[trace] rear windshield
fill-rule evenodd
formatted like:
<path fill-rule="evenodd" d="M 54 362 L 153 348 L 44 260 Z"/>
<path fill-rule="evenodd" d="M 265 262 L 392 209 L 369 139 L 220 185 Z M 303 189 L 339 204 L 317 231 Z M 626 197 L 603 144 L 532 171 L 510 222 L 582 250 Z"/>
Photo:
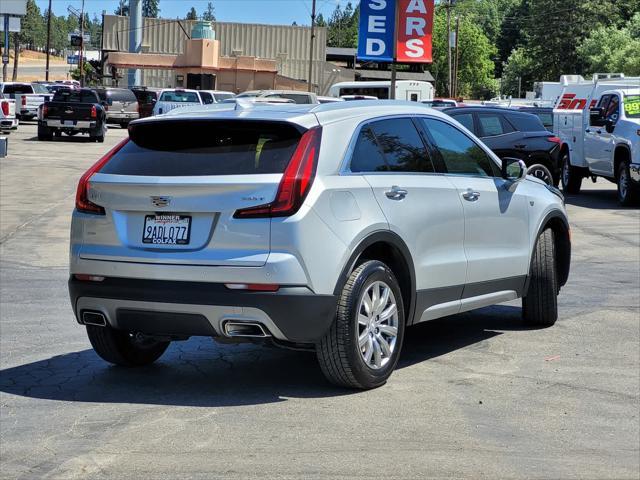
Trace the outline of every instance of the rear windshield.
<path fill-rule="evenodd" d="M 34 93 L 43 94 L 48 94 L 49 92 L 45 85 L 39 84 L 33 84 L 32 87 L 33 87 Z"/>
<path fill-rule="evenodd" d="M 523 114 L 505 114 L 508 120 L 517 130 L 525 132 L 530 132 L 545 131 L 546 129 L 543 125 L 540 119 L 537 115 L 526 113 L 527 114 L 521 113 Z"/>
<path fill-rule="evenodd" d="M 32 85 L 28 84 L 5 84 L 2 93 L 10 95 L 17 94 L 30 94 L 34 93 Z"/>
<path fill-rule="evenodd" d="M 137 101 L 136 97 L 132 91 L 127 89 L 111 89 L 107 91 L 107 97 L 116 102 L 135 102 Z"/>
<path fill-rule="evenodd" d="M 235 95 L 230 93 L 214 93 L 213 95 L 216 101 L 217 102 L 221 102 L 227 99 L 230 99 L 235 97 Z"/>
<path fill-rule="evenodd" d="M 186 103 L 200 103 L 199 97 L 196 92 L 173 91 L 166 91 L 161 94 L 159 101 L 169 102 Z"/>
<path fill-rule="evenodd" d="M 92 91 L 88 90 L 80 90 L 62 89 L 55 92 L 53 99 L 54 102 L 82 103 L 98 103 L 98 99 L 96 93 Z"/>
<path fill-rule="evenodd" d="M 142 123 L 130 127 L 131 140 L 99 172 L 108 174 L 150 176 L 190 176 L 267 174 L 284 172 L 301 135 L 292 125 L 284 123 L 253 121 L 213 121 L 165 120 L 167 121 Z"/>

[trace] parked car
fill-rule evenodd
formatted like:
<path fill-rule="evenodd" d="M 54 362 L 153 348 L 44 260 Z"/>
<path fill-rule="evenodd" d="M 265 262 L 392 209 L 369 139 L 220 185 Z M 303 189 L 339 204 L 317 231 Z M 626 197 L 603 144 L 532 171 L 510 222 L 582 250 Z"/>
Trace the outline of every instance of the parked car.
<path fill-rule="evenodd" d="M 0 98 L 0 131 L 8 131 L 12 129 L 16 129 L 20 121 L 16 118 L 15 110 L 16 112 L 15 104 L 15 100 L 7 98 Z"/>
<path fill-rule="evenodd" d="M 139 118 L 138 103 L 136 96 L 132 90 L 121 88 L 114 88 L 108 87 L 106 88 L 96 88 L 95 90 L 106 111 L 107 123 L 113 124 L 117 124 L 124 128 L 128 125 L 130 121 L 134 120 Z"/>
<path fill-rule="evenodd" d="M 317 96 L 317 99 L 320 104 L 326 103 L 330 103 L 346 101 L 344 99 L 336 97 L 324 96 Z"/>
<path fill-rule="evenodd" d="M 237 98 L 257 97 L 268 98 L 283 98 L 292 100 L 298 104 L 318 104 L 319 102 L 315 93 L 290 90 L 255 90 L 253 91 L 248 91 L 238 94 Z"/>
<path fill-rule="evenodd" d="M 202 105 L 203 103 L 200 94 L 197 90 L 190 90 L 178 88 L 176 89 L 165 89 L 161 90 L 160 94 L 152 110 L 152 115 L 157 115 L 166 113 L 174 109 L 191 105 Z"/>
<path fill-rule="evenodd" d="M 55 93 L 52 101 L 43 103 L 40 108 L 38 114 L 38 140 L 51 140 L 54 136 L 60 136 L 63 132 L 70 136 L 80 133 L 88 134 L 91 140 L 103 143 L 107 128 L 105 106 L 100 101 L 97 94 L 94 90 L 82 88 L 84 89 L 62 89 Z"/>
<path fill-rule="evenodd" d="M 554 118 L 554 113 L 552 107 L 518 107 L 517 109 L 522 112 L 536 115 L 541 121 L 543 125 L 548 131 L 553 132 Z"/>
<path fill-rule="evenodd" d="M 522 159 L 528 167 L 528 174 L 539 178 L 549 185 L 557 186 L 560 181 L 561 166 L 560 161 L 560 139 L 546 130 L 539 118 L 534 115 L 505 108 L 480 106 L 478 107 L 463 107 L 442 109 L 442 111 L 458 121 L 477 136 L 494 152 L 501 158 L 509 157 Z"/>
<path fill-rule="evenodd" d="M 136 97 L 138 104 L 139 118 L 151 117 L 153 113 L 153 108 L 158 99 L 161 89 L 143 86 L 139 86 L 137 87 L 132 87 L 132 91 Z"/>
<path fill-rule="evenodd" d="M 440 98 L 436 98 L 431 100 L 424 100 L 419 102 L 429 107 L 439 109 L 452 107 L 456 107 L 460 106 L 457 101 L 453 99 Z"/>
<path fill-rule="evenodd" d="M 33 84 L 22 82 L 0 82 L 0 98 L 13 98 L 16 102 L 16 117 L 20 120 L 29 120 L 37 117 L 38 107 L 43 103 L 50 100 L 52 96 L 44 86 L 37 84 Z"/>
<path fill-rule="evenodd" d="M 405 326 L 522 297 L 524 322 L 539 326 L 552 326 L 557 319 L 557 295 L 569 276 L 570 234 L 561 192 L 526 174 L 526 166 L 518 159 L 500 159 L 478 139 L 446 115 L 420 106 L 374 101 L 316 105 L 262 105 L 239 109 L 233 104 L 194 113 L 183 111 L 131 123 L 128 137 L 90 168 L 79 181 L 71 228 L 69 297 L 78 322 L 84 325 L 94 350 L 106 361 L 123 366 L 149 365 L 161 356 L 171 341 L 202 335 L 225 341 L 265 340 L 279 346 L 315 351 L 325 376 L 334 383 L 359 389 L 382 385 L 394 369 L 402 348 Z"/>
<path fill-rule="evenodd" d="M 345 101 L 368 100 L 378 100 L 378 97 L 373 96 L 369 95 L 361 95 L 357 94 L 355 95 L 342 95 L 340 98 Z"/>

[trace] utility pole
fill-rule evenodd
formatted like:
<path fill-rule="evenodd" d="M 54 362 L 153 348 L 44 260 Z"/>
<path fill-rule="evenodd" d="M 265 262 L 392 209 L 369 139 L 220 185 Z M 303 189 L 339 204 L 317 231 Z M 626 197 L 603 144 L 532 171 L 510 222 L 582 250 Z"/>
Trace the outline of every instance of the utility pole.
<path fill-rule="evenodd" d="M 518 98 L 521 98 L 521 76 L 518 76 Z"/>
<path fill-rule="evenodd" d="M 456 97 L 458 96 L 458 88 L 459 66 L 459 32 L 460 20 L 459 15 L 456 19 L 455 42 L 455 54 L 454 65 L 453 96 Z"/>
<path fill-rule="evenodd" d="M 14 63 L 12 77 L 12 81 L 17 81 L 18 66 L 19 52 L 19 32 L 14 32 Z"/>
<path fill-rule="evenodd" d="M 45 81 L 49 81 L 50 57 L 50 50 L 51 28 L 51 18 L 52 0 L 49 0 L 48 8 L 47 23 L 47 31 L 46 54 Z"/>
<path fill-rule="evenodd" d="M 81 41 L 80 51 L 79 56 L 80 80 L 80 86 L 84 88 L 84 67 L 83 69 L 84 53 L 84 4 L 85 0 L 82 0 L 82 3 L 80 19 Z"/>
<path fill-rule="evenodd" d="M 4 14 L 4 38 L 3 61 L 3 82 L 7 82 L 7 65 L 9 61 L 9 16 Z"/>
<path fill-rule="evenodd" d="M 316 0 L 312 0 L 311 26 L 310 31 L 309 63 L 308 86 L 308 91 L 311 92 L 313 85 L 312 77 L 313 73 L 313 54 L 315 34 L 316 3 Z"/>
<path fill-rule="evenodd" d="M 451 34 L 451 0 L 447 0 L 447 6 L 446 4 L 447 12 L 447 39 L 446 43 L 447 47 L 448 71 L 448 96 L 451 97 L 452 95 L 452 69 L 451 46 L 451 42 L 450 38 Z"/>

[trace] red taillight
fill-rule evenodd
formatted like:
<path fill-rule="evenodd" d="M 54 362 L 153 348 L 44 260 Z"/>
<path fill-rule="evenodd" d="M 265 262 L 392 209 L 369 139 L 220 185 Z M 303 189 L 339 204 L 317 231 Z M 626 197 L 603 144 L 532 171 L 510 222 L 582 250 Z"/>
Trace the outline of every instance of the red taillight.
<path fill-rule="evenodd" d="M 562 141 L 559 137 L 555 136 L 551 136 L 546 138 L 548 142 L 557 143 L 559 146 L 562 142 Z"/>
<path fill-rule="evenodd" d="M 235 211 L 234 218 L 257 218 L 291 216 L 299 210 L 311 187 L 314 179 L 322 131 L 322 127 L 316 127 L 307 131 L 301 138 L 290 162 L 284 172 L 278 188 L 275 200 L 270 203 Z"/>
<path fill-rule="evenodd" d="M 45 103 L 42 108 L 42 116 L 43 118 L 47 116 L 48 112 L 48 107 Z"/>
<path fill-rule="evenodd" d="M 82 176 L 79 181 L 76 194 L 76 209 L 81 212 L 103 215 L 105 212 L 104 208 L 89 201 L 88 196 L 89 181 L 91 177 L 105 165 L 129 140 L 129 138 L 125 138 L 87 170 Z"/>
<path fill-rule="evenodd" d="M 92 105 L 91 110 L 91 115 L 90 113 L 91 118 L 97 118 L 97 109 L 95 105 Z"/>
<path fill-rule="evenodd" d="M 1 106 L 2 107 L 0 107 L 2 111 L 4 116 L 9 116 L 9 102 L 7 101 L 2 101 L 1 103 L 0 101 Z"/>
<path fill-rule="evenodd" d="M 276 284 L 240 284 L 228 283 L 224 285 L 229 289 L 234 290 L 256 291 L 269 292 L 274 292 L 279 290 L 280 285 Z"/>
<path fill-rule="evenodd" d="M 23 107 L 26 107 L 27 103 L 27 99 L 26 96 L 23 95 L 21 98 L 21 103 Z"/>
<path fill-rule="evenodd" d="M 100 282 L 104 281 L 105 277 L 104 276 L 100 276 L 84 274 L 74 274 L 74 278 L 77 280 L 82 281 L 87 281 Z"/>

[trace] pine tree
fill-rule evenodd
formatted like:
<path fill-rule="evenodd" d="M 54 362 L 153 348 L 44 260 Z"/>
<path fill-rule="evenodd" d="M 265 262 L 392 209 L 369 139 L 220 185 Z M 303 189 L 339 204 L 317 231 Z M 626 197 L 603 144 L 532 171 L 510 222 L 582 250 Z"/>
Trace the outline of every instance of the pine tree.
<path fill-rule="evenodd" d="M 142 16 L 149 18 L 157 18 L 160 10 L 158 5 L 160 0 L 143 0 L 142 5 Z"/>
<path fill-rule="evenodd" d="M 127 16 L 129 15 L 129 0 L 120 0 L 118 5 L 114 11 L 114 15 Z"/>
<path fill-rule="evenodd" d="M 194 7 L 191 7 L 190 11 L 187 13 L 186 18 L 188 20 L 197 20 L 197 13 Z"/>
<path fill-rule="evenodd" d="M 202 19 L 206 21 L 216 21 L 214 8 L 212 2 L 208 2 L 207 7 L 205 11 L 202 16 Z"/>

